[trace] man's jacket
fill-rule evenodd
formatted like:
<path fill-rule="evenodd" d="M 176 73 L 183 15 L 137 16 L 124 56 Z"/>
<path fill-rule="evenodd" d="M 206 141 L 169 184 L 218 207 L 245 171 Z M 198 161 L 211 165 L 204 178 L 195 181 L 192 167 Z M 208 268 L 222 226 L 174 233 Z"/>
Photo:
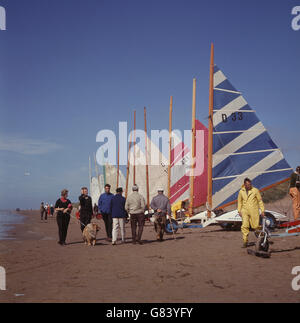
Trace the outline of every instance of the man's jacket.
<path fill-rule="evenodd" d="M 125 207 L 126 211 L 130 214 L 139 214 L 144 213 L 145 209 L 145 200 L 143 196 L 137 192 L 133 192 L 133 193 L 129 195 L 126 201 Z"/>
<path fill-rule="evenodd" d="M 111 206 L 111 212 L 112 218 L 125 218 L 127 217 L 127 213 L 125 209 L 125 198 L 120 194 L 116 194 L 111 200 L 110 204 Z"/>
<path fill-rule="evenodd" d="M 100 195 L 98 202 L 98 209 L 101 214 L 111 214 L 111 201 L 114 195 L 111 193 L 104 193 Z"/>
<path fill-rule="evenodd" d="M 259 208 L 263 213 L 264 211 L 264 203 L 263 203 L 261 195 L 258 189 L 254 187 L 252 187 L 252 189 L 248 191 L 248 195 L 244 186 L 243 186 L 240 191 L 238 197 L 238 212 L 241 212 L 243 209 L 249 211 L 255 211 L 259 212 Z"/>

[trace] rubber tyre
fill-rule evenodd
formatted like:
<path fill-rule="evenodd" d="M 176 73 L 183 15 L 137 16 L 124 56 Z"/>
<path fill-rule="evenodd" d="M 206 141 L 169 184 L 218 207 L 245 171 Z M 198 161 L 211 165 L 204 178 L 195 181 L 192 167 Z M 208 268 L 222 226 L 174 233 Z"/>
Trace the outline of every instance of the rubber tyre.
<path fill-rule="evenodd" d="M 257 241 L 255 246 L 256 252 L 262 252 L 260 251 L 267 252 L 268 252 L 269 248 L 269 242 L 267 239 L 265 245 L 262 245 L 263 241 L 264 241 L 264 237 L 259 237 Z"/>
<path fill-rule="evenodd" d="M 271 214 L 271 213 L 267 212 L 266 211 L 265 216 L 270 222 L 270 226 L 269 224 L 268 229 L 273 230 L 276 228 L 277 224 L 276 218 Z M 262 225 L 262 217 L 260 222 L 261 222 Z"/>
<path fill-rule="evenodd" d="M 233 224 L 231 223 L 220 223 L 221 228 L 227 231 L 229 231 L 233 230 Z"/>

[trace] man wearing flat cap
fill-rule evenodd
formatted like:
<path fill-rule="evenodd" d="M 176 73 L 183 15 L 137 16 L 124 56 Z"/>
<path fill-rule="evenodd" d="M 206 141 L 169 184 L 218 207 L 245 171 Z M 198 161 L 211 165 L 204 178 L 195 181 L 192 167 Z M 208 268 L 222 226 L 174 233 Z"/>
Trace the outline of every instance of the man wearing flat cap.
<path fill-rule="evenodd" d="M 131 227 L 132 235 L 132 243 L 135 244 L 137 243 L 142 244 L 142 243 L 141 239 L 145 222 L 145 217 L 144 213 L 145 209 L 145 200 L 143 196 L 138 192 L 138 187 L 139 186 L 135 185 L 132 188 L 132 193 L 128 196 L 126 201 L 125 208 L 128 214 L 130 214 Z M 138 234 L 136 234 L 137 226 L 138 223 Z"/>
<path fill-rule="evenodd" d="M 151 207 L 154 211 L 155 212 L 154 217 L 154 222 L 155 230 L 157 234 L 157 240 L 159 241 L 163 241 L 163 236 L 165 231 L 167 216 L 171 216 L 171 207 L 169 199 L 164 194 L 164 190 L 161 186 L 157 189 L 158 193 L 152 200 L 151 203 Z"/>

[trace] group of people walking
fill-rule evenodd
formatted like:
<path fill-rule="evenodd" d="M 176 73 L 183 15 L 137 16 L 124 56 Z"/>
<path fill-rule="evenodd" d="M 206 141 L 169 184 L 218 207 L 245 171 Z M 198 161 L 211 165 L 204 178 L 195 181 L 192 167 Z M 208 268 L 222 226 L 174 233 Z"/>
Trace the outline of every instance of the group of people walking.
<path fill-rule="evenodd" d="M 143 244 L 142 237 L 145 221 L 145 215 L 146 205 L 144 197 L 139 193 L 139 189 L 137 185 L 132 186 L 132 192 L 125 200 L 122 187 L 117 188 L 115 195 L 111 193 L 111 186 L 106 184 L 104 193 L 99 196 L 98 205 L 92 205 L 92 200 L 88 193 L 88 189 L 84 186 L 79 197 L 80 209 L 79 218 L 82 232 L 92 219 L 94 213 L 100 214 L 104 222 L 107 240 L 116 246 L 119 232 L 121 235 L 121 243 L 125 243 L 125 227 L 126 219 L 130 217 L 132 240 L 132 244 Z M 244 249 L 248 246 L 248 239 L 250 228 L 256 231 L 260 229 L 260 216 L 265 217 L 265 210 L 261 195 L 258 189 L 252 186 L 252 181 L 247 177 L 238 195 L 238 211 L 242 219 L 242 224 L 241 229 Z M 154 213 L 154 225 L 156 233 L 156 239 L 162 242 L 168 217 L 171 220 L 171 207 L 169 199 L 164 194 L 164 188 L 157 188 L 157 194 L 152 200 L 150 206 Z M 68 197 L 68 190 L 62 190 L 60 199 L 57 200 L 54 208 L 57 213 L 57 222 L 59 230 L 59 245 L 65 245 L 70 216 L 72 209 L 72 204 Z M 289 193 L 293 202 L 293 214 L 295 220 L 299 219 L 300 213 L 300 165 L 290 177 L 290 182 Z M 41 207 L 41 218 L 46 212 L 46 219 L 48 214 L 45 207 L 42 202 Z"/>
<path fill-rule="evenodd" d="M 99 196 L 98 204 L 93 207 L 91 198 L 88 194 L 88 190 L 85 186 L 81 190 L 81 194 L 79 197 L 80 210 L 79 215 L 79 219 L 82 231 L 92 220 L 93 215 L 100 214 L 104 222 L 107 240 L 116 246 L 119 232 L 121 236 L 121 243 L 125 243 L 125 228 L 126 220 L 130 218 L 132 238 L 132 244 L 143 244 L 142 237 L 145 221 L 145 217 L 146 205 L 144 197 L 138 191 L 139 189 L 137 185 L 132 186 L 132 192 L 126 200 L 123 196 L 123 191 L 122 187 L 117 188 L 115 195 L 111 193 L 111 186 L 106 184 L 104 193 Z M 158 241 L 163 241 L 163 237 L 165 230 L 166 221 L 168 216 L 171 216 L 171 207 L 169 199 L 165 196 L 163 188 L 158 188 L 158 194 L 152 200 L 151 207 L 154 211 L 154 224 Z M 57 222 L 59 230 L 59 239 L 58 243 L 61 245 L 66 245 L 66 237 L 72 209 L 72 204 L 68 197 L 68 190 L 62 190 L 60 198 L 56 201 L 55 210 L 57 213 Z"/>
<path fill-rule="evenodd" d="M 132 239 L 132 244 L 143 244 L 142 239 L 143 230 L 145 222 L 145 215 L 146 205 L 144 197 L 139 193 L 139 189 L 137 185 L 132 186 L 132 193 L 125 199 L 122 194 L 123 190 L 121 187 L 117 188 L 115 196 L 110 192 L 111 186 L 106 184 L 105 189 L 105 193 L 101 194 L 98 203 L 98 210 L 101 214 L 104 221 L 107 236 L 107 240 L 112 242 L 112 245 L 116 245 L 119 231 L 121 234 L 121 243 L 125 243 L 125 225 L 126 219 L 130 216 Z M 154 219 L 155 219 L 154 223 L 157 236 L 157 240 L 162 241 L 166 223 L 167 216 L 171 216 L 171 208 L 169 199 L 163 194 L 164 192 L 163 188 L 158 188 L 158 194 L 153 198 L 150 206 L 155 211 Z"/>
<path fill-rule="evenodd" d="M 52 204 L 50 206 L 48 203 L 44 204 L 44 202 L 41 202 L 40 209 L 41 221 L 43 221 L 43 220 L 47 221 L 48 217 L 50 216 L 52 217 L 54 213 L 54 208 Z"/>

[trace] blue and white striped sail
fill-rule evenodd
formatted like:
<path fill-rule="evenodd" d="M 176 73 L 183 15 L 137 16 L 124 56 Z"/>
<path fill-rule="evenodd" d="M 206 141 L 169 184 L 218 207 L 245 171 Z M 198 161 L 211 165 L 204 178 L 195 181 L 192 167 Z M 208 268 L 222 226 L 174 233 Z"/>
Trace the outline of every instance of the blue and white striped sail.
<path fill-rule="evenodd" d="M 221 206 L 237 199 L 238 193 L 243 183 L 244 178 L 248 177 L 253 181 L 253 185 L 259 189 L 261 189 L 290 177 L 292 169 L 285 159 L 281 151 L 271 138 L 263 125 L 258 118 L 255 112 L 248 104 L 240 92 L 236 90 L 217 66 L 214 66 L 214 106 L 213 123 L 214 127 L 213 134 L 213 208 Z"/>

